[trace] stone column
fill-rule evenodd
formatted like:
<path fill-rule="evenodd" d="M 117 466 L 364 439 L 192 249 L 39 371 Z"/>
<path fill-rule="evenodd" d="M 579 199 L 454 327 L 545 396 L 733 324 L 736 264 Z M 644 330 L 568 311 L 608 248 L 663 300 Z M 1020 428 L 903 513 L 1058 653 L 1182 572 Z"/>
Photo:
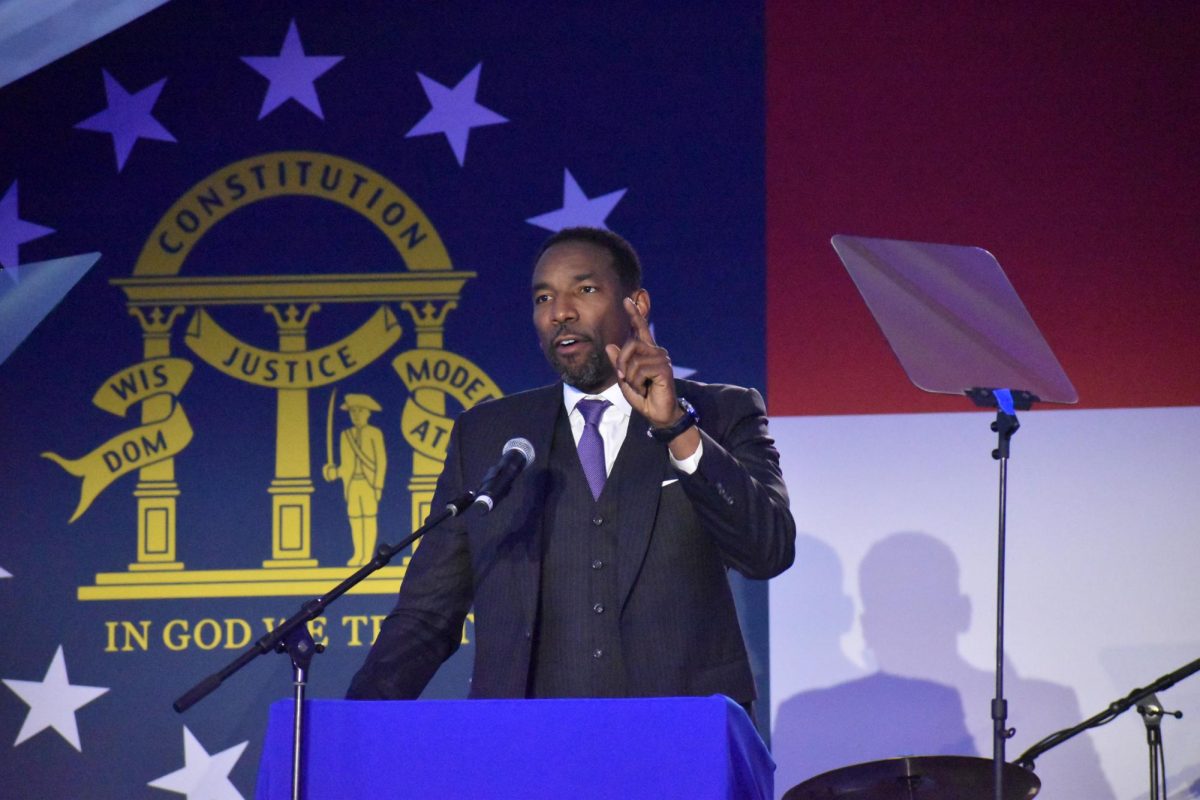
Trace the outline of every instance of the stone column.
<path fill-rule="evenodd" d="M 185 565 L 176 558 L 176 499 L 180 493 L 174 471 L 174 457 L 141 468 L 133 495 L 137 500 L 138 533 L 137 538 L 137 561 L 128 565 L 129 571 L 182 570 Z M 170 334 L 173 323 L 184 311 L 184 307 L 173 307 L 166 314 L 160 306 L 147 310 L 133 306 L 128 311 L 139 321 L 143 336 L 143 356 L 146 360 L 171 356 Z M 165 394 L 147 398 L 142 402 L 141 416 L 142 425 L 160 421 L 170 414 L 177 399 Z"/>
<path fill-rule="evenodd" d="M 272 498 L 272 558 L 262 563 L 267 568 L 296 567 L 315 567 L 318 563 L 311 555 L 311 496 L 315 490 L 311 479 L 308 398 L 308 389 L 285 388 L 277 390 L 277 417 L 275 475 L 268 490 Z M 303 353 L 306 349 L 306 329 L 308 321 L 321 306 L 312 303 L 301 313 L 294 304 L 282 311 L 273 305 L 266 306 L 265 311 L 273 316 L 279 327 L 280 353 Z"/>

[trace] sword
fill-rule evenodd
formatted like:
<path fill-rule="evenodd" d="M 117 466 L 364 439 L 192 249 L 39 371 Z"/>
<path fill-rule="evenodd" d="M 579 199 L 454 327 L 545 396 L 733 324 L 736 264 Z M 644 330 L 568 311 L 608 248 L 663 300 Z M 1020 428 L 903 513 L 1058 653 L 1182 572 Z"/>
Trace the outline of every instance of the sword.
<path fill-rule="evenodd" d="M 327 457 L 326 466 L 335 466 L 333 451 L 333 428 L 337 388 L 335 387 L 331 393 L 329 401 L 327 416 L 326 444 L 327 448 Z"/>

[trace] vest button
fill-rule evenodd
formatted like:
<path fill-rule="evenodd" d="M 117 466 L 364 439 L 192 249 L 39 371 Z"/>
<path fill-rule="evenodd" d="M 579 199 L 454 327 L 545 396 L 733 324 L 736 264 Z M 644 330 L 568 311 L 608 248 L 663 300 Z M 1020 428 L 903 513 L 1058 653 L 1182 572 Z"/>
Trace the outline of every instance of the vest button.
<path fill-rule="evenodd" d="M 597 603 L 593 605 L 593 611 L 597 614 L 602 614 L 604 610 L 604 605 L 601 603 Z"/>
<path fill-rule="evenodd" d="M 595 659 L 601 659 L 603 656 L 603 650 L 598 648 L 592 652 L 592 657 Z"/>
<path fill-rule="evenodd" d="M 604 522 L 604 518 L 601 516 L 597 516 L 592 519 L 592 524 L 595 526 L 601 526 Z"/>
<path fill-rule="evenodd" d="M 594 570 L 599 570 L 604 566 L 603 561 L 599 559 L 596 559 L 591 562 L 591 568 Z"/>

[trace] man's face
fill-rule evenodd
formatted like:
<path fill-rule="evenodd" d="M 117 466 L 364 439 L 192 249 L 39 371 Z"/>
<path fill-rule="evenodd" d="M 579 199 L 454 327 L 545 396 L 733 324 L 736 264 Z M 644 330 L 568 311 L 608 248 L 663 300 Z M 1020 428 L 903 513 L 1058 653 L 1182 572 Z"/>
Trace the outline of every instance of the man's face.
<path fill-rule="evenodd" d="M 623 303 L 625 295 L 613 266 L 612 255 L 602 247 L 585 242 L 567 242 L 552 245 L 535 264 L 532 282 L 533 320 L 544 354 L 564 382 L 586 392 L 600 392 L 616 381 L 615 371 L 604 350 L 606 344 L 623 345 L 630 334 L 631 324 Z"/>
<path fill-rule="evenodd" d="M 354 427 L 362 428 L 367 424 L 371 411 L 365 408 L 355 406 L 349 409 L 349 416 Z"/>

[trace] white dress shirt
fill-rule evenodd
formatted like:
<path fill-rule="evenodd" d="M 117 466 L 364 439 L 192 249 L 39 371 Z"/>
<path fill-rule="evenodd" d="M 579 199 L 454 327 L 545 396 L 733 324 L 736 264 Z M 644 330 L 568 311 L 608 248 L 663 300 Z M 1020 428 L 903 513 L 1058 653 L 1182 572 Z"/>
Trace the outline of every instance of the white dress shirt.
<path fill-rule="evenodd" d="M 576 406 L 579 400 L 587 398 L 608 400 L 611 405 L 604 409 L 598 428 L 604 447 L 606 476 L 610 474 L 620 449 L 625 439 L 632 408 L 621 391 L 619 385 L 615 384 L 599 394 L 587 394 L 576 388 L 563 383 L 564 405 L 567 411 L 573 437 L 577 447 L 586 423 L 581 412 Z M 673 468 L 688 474 L 695 472 L 702 454 L 702 443 L 695 453 L 683 461 L 678 460 L 668 452 Z"/>

